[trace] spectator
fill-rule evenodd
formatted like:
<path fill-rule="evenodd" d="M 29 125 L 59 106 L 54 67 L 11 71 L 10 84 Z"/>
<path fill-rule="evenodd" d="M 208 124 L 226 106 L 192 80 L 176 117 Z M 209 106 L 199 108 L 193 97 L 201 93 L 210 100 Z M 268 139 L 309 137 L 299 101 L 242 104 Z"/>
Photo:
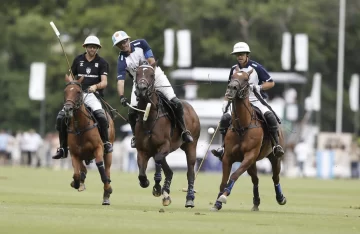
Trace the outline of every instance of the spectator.
<path fill-rule="evenodd" d="M 305 171 L 304 169 L 305 163 L 309 154 L 310 149 L 306 142 L 305 143 L 304 139 L 301 139 L 299 143 L 295 146 L 294 151 L 294 152 L 296 156 L 297 163 L 299 171 L 299 175 L 300 177 L 304 177 L 305 175 Z"/>
<path fill-rule="evenodd" d="M 41 137 L 38 133 L 36 133 L 34 129 L 30 129 L 28 132 L 24 132 L 22 135 L 20 143 L 21 153 L 22 151 L 21 160 L 21 165 L 25 165 L 30 166 L 32 165 L 33 155 L 37 156 L 38 149 L 42 146 L 43 142 L 43 141 Z M 37 165 L 38 167 L 40 163 L 38 160 Z"/>
<path fill-rule="evenodd" d="M 4 165 L 8 164 L 8 145 L 10 140 L 10 136 L 9 135 L 5 130 L 1 129 L 0 130 L 0 165 Z"/>

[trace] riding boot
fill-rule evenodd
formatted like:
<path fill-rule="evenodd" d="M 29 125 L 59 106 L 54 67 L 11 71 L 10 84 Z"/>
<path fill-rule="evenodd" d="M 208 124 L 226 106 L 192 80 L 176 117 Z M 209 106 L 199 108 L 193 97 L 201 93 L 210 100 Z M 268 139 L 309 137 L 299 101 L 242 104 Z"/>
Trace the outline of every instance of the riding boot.
<path fill-rule="evenodd" d="M 184 113 L 183 106 L 180 100 L 176 97 L 171 100 L 173 102 L 175 114 L 178 120 L 180 126 L 182 130 L 181 136 L 183 141 L 187 143 L 193 142 L 193 138 L 191 135 L 190 131 L 186 129 L 186 126 L 184 118 Z"/>
<path fill-rule="evenodd" d="M 128 121 L 131 127 L 131 128 L 133 135 L 132 139 L 131 140 L 131 146 L 132 148 L 136 148 L 135 130 L 135 128 L 137 120 L 137 112 L 134 110 L 130 108 L 128 114 Z"/>
<path fill-rule="evenodd" d="M 284 155 L 284 151 L 281 145 L 279 145 L 278 125 L 278 123 L 275 116 L 273 112 L 269 111 L 265 113 L 264 116 L 267 122 L 269 129 L 269 131 L 272 137 L 275 142 L 275 144 L 273 148 L 273 154 L 277 157 L 281 157 Z"/>
<path fill-rule="evenodd" d="M 113 152 L 113 148 L 111 143 L 109 141 L 108 129 L 109 125 L 106 115 L 104 110 L 100 109 L 93 112 L 94 116 L 98 122 L 99 126 L 99 132 L 104 145 L 104 152 L 105 154 Z"/>
<path fill-rule="evenodd" d="M 224 152 L 224 141 L 227 130 L 229 128 L 231 121 L 231 116 L 229 113 L 225 113 L 221 118 L 220 122 L 219 131 L 221 133 L 222 139 L 222 146 L 217 149 L 215 149 L 211 150 L 212 154 L 217 157 L 218 157 L 221 162 Z"/>
<path fill-rule="evenodd" d="M 62 111 L 60 111 L 57 117 L 56 124 L 56 129 L 59 133 L 60 148 L 58 148 L 56 154 L 51 158 L 56 159 L 66 158 L 68 154 L 67 137 L 67 126 L 65 122 L 66 118 L 65 117 L 65 113 Z"/>

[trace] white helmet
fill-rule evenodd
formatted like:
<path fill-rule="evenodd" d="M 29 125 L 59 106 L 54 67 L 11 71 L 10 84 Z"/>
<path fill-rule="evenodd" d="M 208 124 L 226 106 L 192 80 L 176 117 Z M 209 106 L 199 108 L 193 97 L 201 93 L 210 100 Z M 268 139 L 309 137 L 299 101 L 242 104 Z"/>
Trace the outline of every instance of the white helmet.
<path fill-rule="evenodd" d="M 123 31 L 118 31 L 114 33 L 112 37 L 113 46 L 114 46 L 119 43 L 119 42 L 129 38 L 131 37 L 125 32 Z"/>
<path fill-rule="evenodd" d="M 85 45 L 90 45 L 90 44 L 99 46 L 101 49 L 100 39 L 99 41 L 98 37 L 94 36 L 88 36 L 85 40 L 83 44 L 83 47 L 87 46 Z"/>
<path fill-rule="evenodd" d="M 248 53 L 252 52 L 250 50 L 250 48 L 247 43 L 243 42 L 239 42 L 235 44 L 233 48 L 233 50 L 231 54 L 234 54 L 244 52 Z"/>

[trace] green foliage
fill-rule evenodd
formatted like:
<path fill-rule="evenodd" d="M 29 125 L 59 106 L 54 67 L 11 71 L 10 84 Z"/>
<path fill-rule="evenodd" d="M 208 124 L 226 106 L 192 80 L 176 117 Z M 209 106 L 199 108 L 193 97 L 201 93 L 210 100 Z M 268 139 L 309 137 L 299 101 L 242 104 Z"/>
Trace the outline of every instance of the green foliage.
<path fill-rule="evenodd" d="M 46 99 L 46 131 L 54 131 L 55 117 L 63 102 L 64 75 L 68 69 L 67 63 L 54 33 L 49 25 L 49 21 L 54 21 L 62 35 L 62 40 L 70 63 L 76 55 L 83 52 L 82 44 L 87 35 L 96 34 L 100 39 L 103 46 L 99 53 L 110 63 L 109 84 L 106 93 L 106 100 L 126 116 L 127 109 L 120 106 L 116 89 L 116 66 L 118 49 L 112 47 L 111 35 L 116 31 L 124 30 L 133 38 L 146 38 L 161 64 L 164 50 L 163 30 L 167 28 L 180 29 L 189 28 L 192 32 L 193 66 L 212 67 L 229 67 L 236 62 L 229 54 L 234 43 L 244 40 L 249 43 L 253 52 L 251 56 L 265 66 L 270 71 L 281 71 L 280 55 L 282 33 L 288 31 L 292 33 L 308 33 L 310 41 L 309 50 L 310 60 L 307 85 L 295 87 L 306 96 L 310 94 L 313 73 L 318 72 L 323 74 L 322 105 L 322 130 L 333 131 L 335 127 L 336 85 L 338 29 L 338 0 L 299 1 L 295 0 L 259 0 L 255 1 L 237 0 L 200 0 L 196 1 L 186 0 L 159 0 L 155 1 L 137 0 L 87 0 L 79 1 L 57 0 L 34 0 L 30 1 L 4 0 L 0 12 L 0 29 L 2 33 L 0 53 L 0 82 L 2 89 L 0 96 L 3 101 L 1 105 L 0 127 L 15 130 L 38 126 L 40 106 L 39 101 L 32 101 L 28 99 L 29 69 L 31 62 L 47 62 Z M 347 1 L 347 9 L 344 87 L 347 91 L 351 74 L 358 72 L 357 66 L 360 13 L 360 3 L 356 1 Z M 216 84 L 212 86 L 200 86 L 199 95 L 203 98 L 219 97 L 226 85 Z M 349 108 L 348 99 L 345 91 L 344 102 L 344 131 L 352 131 L 352 113 Z M 125 89 L 130 90 L 132 82 L 127 80 Z M 116 120 L 117 127 L 125 122 L 121 120 Z M 168 74 L 174 68 L 164 69 Z M 125 95 L 131 96 L 128 90 Z"/>

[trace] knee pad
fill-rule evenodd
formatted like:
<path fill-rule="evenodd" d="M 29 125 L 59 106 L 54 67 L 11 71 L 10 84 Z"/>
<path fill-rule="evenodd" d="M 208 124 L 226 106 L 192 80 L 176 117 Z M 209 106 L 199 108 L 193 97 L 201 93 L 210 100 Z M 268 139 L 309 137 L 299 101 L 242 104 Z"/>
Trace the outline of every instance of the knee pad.
<path fill-rule="evenodd" d="M 182 102 L 176 97 L 175 97 L 171 99 L 171 101 L 176 109 L 180 109 L 181 108 L 182 110 L 183 107 Z"/>
<path fill-rule="evenodd" d="M 270 111 L 269 111 L 265 113 L 264 116 L 270 129 L 273 130 L 277 130 L 278 127 L 276 118 L 274 114 Z"/>
<path fill-rule="evenodd" d="M 62 123 L 65 117 L 65 113 L 62 109 L 58 114 L 56 120 L 56 125 L 55 127 L 57 131 L 60 131 L 61 129 Z"/>
<path fill-rule="evenodd" d="M 97 110 L 93 112 L 93 113 L 95 117 L 98 121 L 103 121 L 107 123 L 108 122 L 106 117 L 105 112 L 104 110 L 100 109 L 101 110 Z"/>
<path fill-rule="evenodd" d="M 219 131 L 224 134 L 224 132 L 225 134 L 230 125 L 231 119 L 231 115 L 229 113 L 225 113 L 221 118 L 220 123 Z"/>

